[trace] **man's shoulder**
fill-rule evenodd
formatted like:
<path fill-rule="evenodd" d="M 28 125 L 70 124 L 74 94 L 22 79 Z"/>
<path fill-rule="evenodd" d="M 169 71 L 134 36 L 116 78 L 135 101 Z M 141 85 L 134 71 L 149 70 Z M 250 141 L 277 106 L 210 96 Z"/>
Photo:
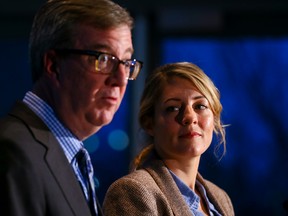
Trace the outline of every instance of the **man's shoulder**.
<path fill-rule="evenodd" d="M 2 152 L 6 152 L 7 154 L 12 156 L 18 154 L 29 157 L 32 155 L 38 155 L 35 153 L 40 151 L 44 152 L 45 150 L 39 143 L 36 138 L 38 132 L 36 131 L 46 131 L 46 129 L 44 130 L 45 126 L 41 120 L 24 104 L 20 102 L 15 105 L 8 114 L 0 119 L 0 148 Z M 33 149 L 33 151 L 30 150 Z"/>
<path fill-rule="evenodd" d="M 31 134 L 31 129 L 34 128 L 42 129 L 46 130 L 48 128 L 47 127 L 43 121 L 24 103 L 21 101 L 17 101 L 8 113 L 0 119 L 0 137 L 9 136 L 7 137 L 15 136 L 15 138 L 20 137 L 23 135 Z"/>

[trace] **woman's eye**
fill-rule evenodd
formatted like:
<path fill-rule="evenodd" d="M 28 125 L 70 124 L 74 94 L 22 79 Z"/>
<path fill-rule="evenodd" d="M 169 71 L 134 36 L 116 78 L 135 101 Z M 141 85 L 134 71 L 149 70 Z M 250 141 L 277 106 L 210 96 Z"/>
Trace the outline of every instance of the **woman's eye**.
<path fill-rule="evenodd" d="M 166 112 L 178 112 L 180 109 L 180 107 L 172 106 L 170 106 L 166 108 Z"/>
<path fill-rule="evenodd" d="M 208 108 L 208 106 L 201 104 L 197 104 L 195 107 L 195 109 L 200 110 L 204 110 Z"/>

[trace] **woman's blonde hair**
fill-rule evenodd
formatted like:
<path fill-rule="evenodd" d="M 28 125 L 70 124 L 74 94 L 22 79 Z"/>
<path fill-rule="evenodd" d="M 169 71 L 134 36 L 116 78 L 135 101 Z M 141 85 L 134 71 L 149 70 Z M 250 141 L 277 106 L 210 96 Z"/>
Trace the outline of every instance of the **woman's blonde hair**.
<path fill-rule="evenodd" d="M 155 105 L 157 101 L 160 97 L 167 82 L 174 77 L 179 77 L 191 81 L 198 91 L 207 99 L 214 116 L 214 132 L 219 139 L 219 144 L 216 149 L 218 150 L 221 144 L 223 144 L 223 156 L 226 151 L 226 146 L 225 131 L 224 126 L 221 121 L 222 105 L 220 101 L 220 94 L 218 90 L 212 81 L 197 65 L 187 62 L 180 62 L 163 65 L 157 68 L 147 77 L 143 93 L 140 102 L 140 110 L 138 116 L 139 123 L 142 129 L 147 130 L 151 125 L 154 117 Z M 147 148 L 134 160 L 135 164 L 140 163 L 141 159 L 148 153 Z M 148 140 L 148 144 L 152 144 L 152 139 Z M 150 145 L 148 149 L 152 149 Z"/>

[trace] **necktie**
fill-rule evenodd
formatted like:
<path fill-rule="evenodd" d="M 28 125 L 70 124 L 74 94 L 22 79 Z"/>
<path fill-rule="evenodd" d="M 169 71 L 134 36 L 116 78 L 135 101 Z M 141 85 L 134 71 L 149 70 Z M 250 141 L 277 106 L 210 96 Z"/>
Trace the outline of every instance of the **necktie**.
<path fill-rule="evenodd" d="M 86 189 L 83 188 L 85 195 L 85 190 L 87 190 L 87 193 L 88 197 L 86 197 L 92 214 L 93 215 L 97 216 L 98 214 L 96 200 L 96 194 L 95 190 L 94 177 L 93 168 L 89 154 L 86 149 L 82 148 L 81 148 L 77 154 L 77 159 L 79 167 L 80 170 L 83 177 L 86 188 Z"/>

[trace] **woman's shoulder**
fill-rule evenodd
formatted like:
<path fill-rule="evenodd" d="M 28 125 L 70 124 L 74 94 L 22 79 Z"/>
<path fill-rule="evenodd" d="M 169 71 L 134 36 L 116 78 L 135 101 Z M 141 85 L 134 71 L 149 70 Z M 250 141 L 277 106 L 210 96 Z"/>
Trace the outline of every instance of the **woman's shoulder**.
<path fill-rule="evenodd" d="M 128 199 L 132 198 L 129 196 L 137 197 L 141 197 L 141 199 L 148 199 L 148 200 L 152 197 L 157 194 L 162 194 L 157 184 L 149 173 L 144 169 L 139 169 L 141 170 L 137 170 L 118 179 L 111 184 L 107 190 L 105 200 L 112 200 L 116 197 L 120 196 L 124 199 Z"/>
<path fill-rule="evenodd" d="M 154 183 L 154 180 L 148 171 L 144 169 L 140 169 L 132 172 L 116 180 L 112 185 L 121 185 L 125 184 L 134 185 L 145 185 Z"/>

